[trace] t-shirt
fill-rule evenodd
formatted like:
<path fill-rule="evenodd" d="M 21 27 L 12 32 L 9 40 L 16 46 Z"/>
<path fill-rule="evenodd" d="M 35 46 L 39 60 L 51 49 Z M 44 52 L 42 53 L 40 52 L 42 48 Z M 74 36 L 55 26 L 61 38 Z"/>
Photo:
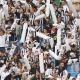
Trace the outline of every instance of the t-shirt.
<path fill-rule="evenodd" d="M 37 79 L 35 74 L 34 77 L 30 80 L 40 80 L 39 76 Z"/>
<path fill-rule="evenodd" d="M 0 47 L 5 47 L 5 43 L 6 35 L 5 33 L 4 35 L 0 36 Z"/>

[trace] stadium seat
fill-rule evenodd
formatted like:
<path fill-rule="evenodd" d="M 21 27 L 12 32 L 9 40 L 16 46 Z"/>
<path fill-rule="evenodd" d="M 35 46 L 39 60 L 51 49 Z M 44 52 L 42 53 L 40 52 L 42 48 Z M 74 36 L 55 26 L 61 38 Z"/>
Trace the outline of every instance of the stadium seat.
<path fill-rule="evenodd" d="M 71 74 L 71 78 L 72 77 L 76 78 L 78 73 L 76 72 L 72 72 Z"/>
<path fill-rule="evenodd" d="M 71 66 L 67 66 L 67 70 L 69 74 L 71 71 Z"/>

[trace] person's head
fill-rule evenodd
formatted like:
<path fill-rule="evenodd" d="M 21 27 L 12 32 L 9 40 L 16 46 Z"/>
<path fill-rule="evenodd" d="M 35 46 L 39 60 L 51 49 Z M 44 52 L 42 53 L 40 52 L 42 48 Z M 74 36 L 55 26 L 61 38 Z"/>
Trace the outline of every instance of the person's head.
<path fill-rule="evenodd" d="M 1 49 L 0 54 L 1 57 L 2 55 L 3 57 L 4 53 Z"/>
<path fill-rule="evenodd" d="M 16 55 L 14 55 L 13 60 L 16 61 L 18 60 L 18 56 Z"/>
<path fill-rule="evenodd" d="M 48 67 L 50 70 L 51 66 L 49 62 L 47 65 L 47 69 Z"/>
<path fill-rule="evenodd" d="M 47 59 L 48 58 L 48 54 L 44 54 L 44 59 Z"/>
<path fill-rule="evenodd" d="M 59 64 L 60 68 L 64 68 L 64 63 L 62 62 L 60 62 L 60 66 Z"/>
<path fill-rule="evenodd" d="M 50 0 L 50 2 L 54 2 L 54 0 Z"/>
<path fill-rule="evenodd" d="M 60 16 L 57 18 L 58 22 L 61 22 L 61 17 Z"/>
<path fill-rule="evenodd" d="M 80 35 L 80 27 L 78 27 L 77 30 Z"/>
<path fill-rule="evenodd" d="M 12 26 L 12 22 L 10 21 L 8 21 L 8 27 L 11 27 Z"/>
<path fill-rule="evenodd" d="M 30 13 L 33 14 L 34 13 L 34 9 L 32 8 L 30 8 Z"/>
<path fill-rule="evenodd" d="M 33 62 L 32 65 L 33 68 L 36 68 L 37 66 L 36 62 Z"/>
<path fill-rule="evenodd" d="M 66 0 L 63 0 L 61 1 L 63 6 L 64 5 L 66 4 Z"/>
<path fill-rule="evenodd" d="M 54 67 L 54 62 L 52 62 L 50 63 L 51 67 Z"/>
<path fill-rule="evenodd" d="M 32 51 L 32 48 L 29 48 L 29 52 L 31 55 Z"/>
<path fill-rule="evenodd" d="M 4 35 L 4 32 L 2 28 L 0 28 L 0 36 Z"/>
<path fill-rule="evenodd" d="M 36 60 L 39 60 L 39 56 L 37 54 L 35 57 Z"/>
<path fill-rule="evenodd" d="M 46 50 L 49 50 L 50 49 L 50 45 L 47 45 L 46 48 Z"/>
<path fill-rule="evenodd" d="M 22 8 L 20 8 L 20 14 L 23 14 L 24 13 L 24 9 Z"/>
<path fill-rule="evenodd" d="M 58 7 L 55 3 L 54 5 L 54 9 L 57 10 L 58 8 Z"/>
<path fill-rule="evenodd" d="M 42 2 L 44 0 L 39 0 L 39 2 Z"/>
<path fill-rule="evenodd" d="M 8 12 L 11 13 L 12 8 L 10 7 L 8 7 Z"/>
<path fill-rule="evenodd" d="M 71 35 L 70 28 L 66 28 L 66 34 L 69 38 Z"/>
<path fill-rule="evenodd" d="M 31 3 L 33 1 L 31 0 L 26 0 L 27 3 Z"/>
<path fill-rule="evenodd" d="M 65 15 L 69 15 L 69 12 L 67 11 L 65 11 Z"/>
<path fill-rule="evenodd" d="M 5 67 L 7 68 L 3 71 L 6 72 L 9 70 L 9 67 Z"/>
<path fill-rule="evenodd" d="M 17 65 L 18 67 L 22 67 L 22 63 L 20 62 L 18 62 Z"/>
<path fill-rule="evenodd" d="M 0 10 L 4 7 L 2 6 L 4 5 L 0 4 Z"/>
<path fill-rule="evenodd" d="M 40 14 L 44 14 L 45 13 L 43 9 L 42 11 L 41 9 Z"/>
<path fill-rule="evenodd" d="M 22 5 L 20 1 L 18 1 L 17 4 L 19 6 L 21 6 Z"/>
<path fill-rule="evenodd" d="M 72 80 L 76 80 L 74 77 Z"/>
<path fill-rule="evenodd" d="M 43 53 L 43 48 L 42 49 L 41 47 L 40 52 Z"/>
<path fill-rule="evenodd" d="M 35 26 L 39 26 L 39 21 L 37 20 L 34 21 Z"/>
<path fill-rule="evenodd" d="M 7 3 L 10 8 L 12 6 L 12 2 L 10 1 Z"/>
<path fill-rule="evenodd" d="M 43 29 L 43 32 L 46 33 L 47 33 L 47 29 Z"/>
<path fill-rule="evenodd" d="M 22 45 L 25 49 L 27 46 L 27 42 L 23 42 Z"/>
<path fill-rule="evenodd" d="M 40 76 L 40 71 L 38 70 L 36 70 L 36 76 Z"/>
<path fill-rule="evenodd" d="M 76 45 L 74 44 L 69 45 L 71 46 L 71 50 L 75 50 L 76 49 Z"/>
<path fill-rule="evenodd" d="M 33 41 L 33 39 L 34 38 L 30 37 L 30 41 Z"/>

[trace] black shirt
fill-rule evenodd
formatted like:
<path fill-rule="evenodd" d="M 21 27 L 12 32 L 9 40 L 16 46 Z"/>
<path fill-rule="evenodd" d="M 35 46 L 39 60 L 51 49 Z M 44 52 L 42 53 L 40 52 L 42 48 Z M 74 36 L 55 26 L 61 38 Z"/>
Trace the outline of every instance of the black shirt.
<path fill-rule="evenodd" d="M 36 75 L 34 75 L 34 77 L 30 80 L 40 80 L 40 77 L 36 78 Z"/>

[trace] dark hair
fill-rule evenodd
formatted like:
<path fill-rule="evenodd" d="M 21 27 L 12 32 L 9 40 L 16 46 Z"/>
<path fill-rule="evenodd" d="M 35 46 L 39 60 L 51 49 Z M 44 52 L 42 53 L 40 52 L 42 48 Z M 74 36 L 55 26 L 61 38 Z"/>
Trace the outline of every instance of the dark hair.
<path fill-rule="evenodd" d="M 50 68 L 51 68 L 51 66 L 48 62 L 47 67 Z"/>
<path fill-rule="evenodd" d="M 70 30 L 71 29 L 67 27 L 66 30 Z"/>

